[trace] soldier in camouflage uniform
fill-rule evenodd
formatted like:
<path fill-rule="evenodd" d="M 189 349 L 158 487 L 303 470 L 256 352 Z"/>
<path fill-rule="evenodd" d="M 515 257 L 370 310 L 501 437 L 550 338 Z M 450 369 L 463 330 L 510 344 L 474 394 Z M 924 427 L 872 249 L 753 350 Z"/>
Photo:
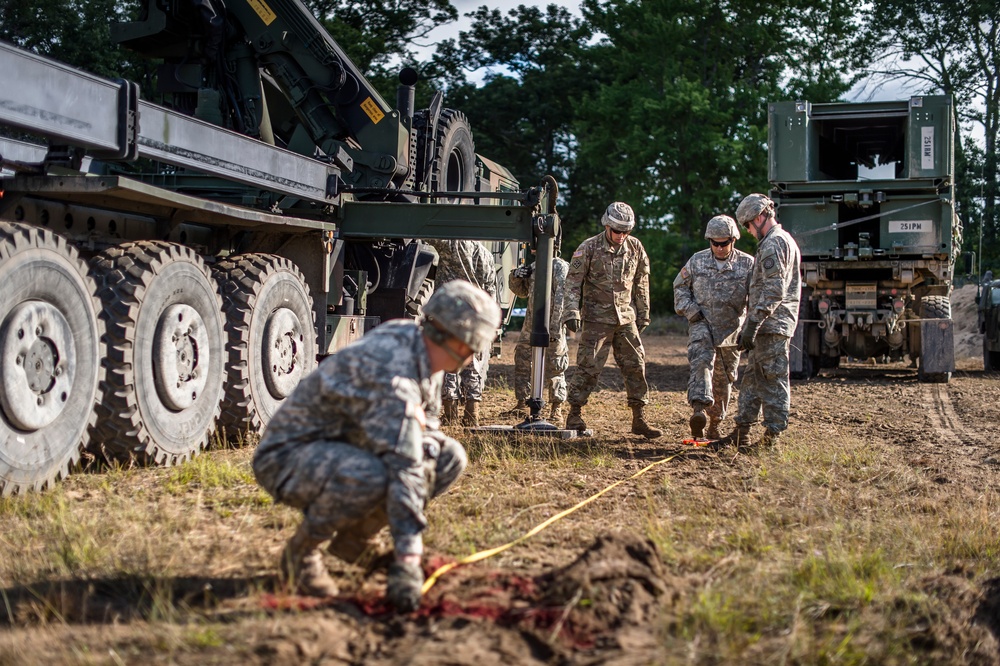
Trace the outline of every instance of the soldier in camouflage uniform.
<path fill-rule="evenodd" d="M 469 240 L 435 240 L 429 242 L 438 251 L 439 259 L 435 280 L 437 287 L 457 279 L 468 281 L 495 297 L 497 293 L 496 273 L 493 255 L 482 242 Z M 443 382 L 443 422 L 447 425 L 458 424 L 458 405 L 464 402 L 463 426 L 478 427 L 479 407 L 482 400 L 488 369 L 491 349 L 487 348 L 475 356 L 470 364 L 460 373 L 446 373 Z"/>
<path fill-rule="evenodd" d="M 740 389 L 734 430 L 716 445 L 744 446 L 748 443 L 750 430 L 763 413 L 765 432 L 757 446 L 773 446 L 787 427 L 790 404 L 789 363 L 789 345 L 797 323 L 801 284 L 800 272 L 801 254 L 796 242 L 777 222 L 774 202 L 762 194 L 750 194 L 740 203 L 736 212 L 736 220 L 748 229 L 759 242 L 749 285 L 748 316 L 739 337 L 739 347 L 749 351 L 747 364 Z"/>
<path fill-rule="evenodd" d="M 564 427 L 582 432 L 587 429 L 581 413 L 611 352 L 624 377 L 628 402 L 633 414 L 632 432 L 651 439 L 663 433 L 649 425 L 644 414 L 648 391 L 645 375 L 644 349 L 639 334 L 650 323 L 649 288 L 649 259 L 640 241 L 630 235 L 635 225 L 634 211 L 627 203 L 613 202 L 602 216 L 603 232 L 583 242 L 573 255 L 567 278 L 562 320 L 570 332 L 582 329 L 577 358 L 577 368 L 570 382 L 568 393 L 570 412 Z"/>
<path fill-rule="evenodd" d="M 326 360 L 300 383 L 272 418 L 253 457 L 253 470 L 258 481 L 277 501 L 302 511 L 304 519 L 284 549 L 279 567 L 285 581 L 304 594 L 336 595 L 336 586 L 324 565 L 319 546 L 332 537 L 329 552 L 351 562 L 370 552 L 372 536 L 388 523 L 396 553 L 388 573 L 387 599 L 403 612 L 414 609 L 419 603 L 424 576 L 420 565 L 423 548 L 421 534 L 427 523 L 424 513 L 426 503 L 452 485 L 468 463 L 462 444 L 440 433 L 438 425 L 442 371 L 455 371 L 492 343 L 500 323 L 500 310 L 492 296 L 467 282 L 457 280 L 436 290 L 424 307 L 422 321 L 398 320 L 387 322 Z"/>
<path fill-rule="evenodd" d="M 555 256 L 552 267 L 552 279 L 549 346 L 545 352 L 545 376 L 548 383 L 548 397 L 551 407 L 549 420 L 561 419 L 561 408 L 567 397 L 565 373 L 569 365 L 568 348 L 562 323 L 562 308 L 569 263 Z M 528 299 L 526 314 L 514 353 L 514 388 L 517 404 L 513 411 L 524 415 L 531 390 L 531 334 L 534 308 L 533 295 L 535 262 L 515 268 L 510 272 L 509 287 L 516 296 Z"/>
<path fill-rule="evenodd" d="M 686 317 L 689 323 L 688 357 L 690 369 L 687 399 L 693 410 L 689 423 L 693 437 L 702 438 L 708 422 L 707 438 L 720 439 L 719 425 L 726 415 L 731 395 L 732 384 L 736 381 L 740 357 L 737 340 L 747 309 L 748 278 L 754 262 L 753 257 L 735 248 L 735 241 L 741 236 L 736 222 L 730 216 L 720 215 L 712 218 L 707 224 L 705 236 L 710 242 L 710 248 L 694 253 L 673 282 L 675 311 Z"/>

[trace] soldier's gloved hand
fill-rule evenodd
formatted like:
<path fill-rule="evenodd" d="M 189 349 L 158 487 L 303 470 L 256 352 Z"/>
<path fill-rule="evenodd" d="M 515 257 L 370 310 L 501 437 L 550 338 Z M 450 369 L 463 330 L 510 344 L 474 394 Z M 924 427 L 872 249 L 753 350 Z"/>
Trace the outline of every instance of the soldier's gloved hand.
<path fill-rule="evenodd" d="M 704 320 L 705 318 L 703 311 L 699 308 L 696 313 L 692 316 L 688 318 L 689 323 L 695 323 Z"/>
<path fill-rule="evenodd" d="M 757 322 L 747 319 L 739 336 L 738 343 L 738 349 L 749 351 L 754 349 L 755 341 L 761 322 Z"/>
<path fill-rule="evenodd" d="M 641 335 L 648 327 L 650 322 L 646 321 L 646 322 L 637 323 L 637 329 L 639 334 Z"/>
<path fill-rule="evenodd" d="M 580 326 L 581 322 L 580 319 L 570 319 L 565 321 L 565 325 L 566 329 L 572 332 L 577 332 L 580 330 Z"/>
<path fill-rule="evenodd" d="M 397 557 L 389 568 L 386 595 L 387 599 L 398 611 L 406 613 L 412 612 L 419 607 L 424 577 L 420 564 L 420 557 L 416 555 L 405 555 Z"/>
<path fill-rule="evenodd" d="M 514 277 L 518 278 L 525 279 L 529 278 L 531 274 L 531 269 L 526 265 L 518 267 L 514 271 Z"/>

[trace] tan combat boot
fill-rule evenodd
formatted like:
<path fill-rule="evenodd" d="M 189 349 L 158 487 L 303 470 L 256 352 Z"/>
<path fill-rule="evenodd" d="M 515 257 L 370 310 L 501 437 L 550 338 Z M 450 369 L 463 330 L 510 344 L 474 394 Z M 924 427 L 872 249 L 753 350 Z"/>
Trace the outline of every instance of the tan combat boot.
<path fill-rule="evenodd" d="M 385 508 L 378 507 L 354 524 L 338 529 L 327 547 L 328 552 L 346 562 L 368 568 L 372 562 L 385 558 L 387 554 L 391 554 L 391 548 L 386 548 L 381 546 L 376 536 L 389 522 Z"/>
<path fill-rule="evenodd" d="M 479 427 L 479 401 L 468 399 L 465 404 L 464 414 L 462 420 L 462 425 L 466 427 Z"/>
<path fill-rule="evenodd" d="M 569 413 L 565 425 L 565 429 L 570 430 L 576 430 L 579 434 L 588 429 L 582 417 L 582 406 L 571 404 Z"/>
<path fill-rule="evenodd" d="M 662 431 L 658 429 L 651 427 L 645 419 L 644 410 L 644 405 L 632 405 L 633 419 L 631 433 L 640 435 L 648 439 L 656 439 L 662 435 Z"/>
<path fill-rule="evenodd" d="M 325 566 L 318 546 L 322 543 L 324 539 L 315 539 L 309 535 L 306 525 L 302 523 L 283 549 L 279 569 L 282 581 L 288 585 L 289 591 L 312 596 L 336 596 L 338 589 Z"/>
<path fill-rule="evenodd" d="M 552 401 L 551 408 L 548 420 L 551 423 L 556 423 L 562 419 L 562 409 L 563 401 Z"/>
<path fill-rule="evenodd" d="M 442 403 L 443 412 L 441 420 L 443 425 L 457 425 L 459 420 L 458 411 L 458 400 L 444 399 Z"/>
<path fill-rule="evenodd" d="M 767 428 L 760 440 L 757 442 L 757 446 L 761 448 L 767 448 L 775 446 L 781 438 L 781 431 L 775 431 L 769 428 Z"/>
<path fill-rule="evenodd" d="M 741 447 L 745 447 L 750 444 L 749 437 L 751 427 L 743 425 L 737 424 L 731 432 L 725 437 L 714 442 L 712 447 L 719 448 L 728 446 Z"/>
<path fill-rule="evenodd" d="M 708 420 L 704 407 L 700 403 L 696 403 L 693 405 L 694 411 L 689 420 L 689 426 L 691 431 L 692 437 L 699 439 L 703 437 L 705 427 Z"/>
<path fill-rule="evenodd" d="M 721 438 L 721 434 L 719 428 L 721 420 L 715 417 L 710 417 L 708 428 L 705 435 L 708 440 L 717 440 Z"/>

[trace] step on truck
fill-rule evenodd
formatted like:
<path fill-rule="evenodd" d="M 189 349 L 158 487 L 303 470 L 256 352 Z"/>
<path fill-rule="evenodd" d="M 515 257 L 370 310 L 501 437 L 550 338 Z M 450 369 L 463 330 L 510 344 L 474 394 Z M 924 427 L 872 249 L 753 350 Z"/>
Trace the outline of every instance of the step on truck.
<path fill-rule="evenodd" d="M 954 156 L 955 120 L 950 96 L 919 96 L 905 101 L 814 104 L 802 101 L 769 104 L 769 179 L 780 222 L 801 248 L 803 281 L 799 324 L 791 343 L 790 365 L 793 377 L 805 378 L 839 365 L 842 358 L 883 363 L 910 360 L 922 382 L 948 382 L 955 365 L 950 299 L 962 228 L 955 210 Z"/>
<path fill-rule="evenodd" d="M 73 469 L 85 449 L 102 458 L 168 465 L 186 460 L 206 446 L 219 428 L 230 438 L 259 432 L 317 359 L 332 353 L 388 318 L 414 316 L 432 289 L 437 255 L 426 239 L 472 238 L 493 243 L 505 275 L 523 242 L 537 245 L 544 295 L 558 226 L 553 178 L 523 190 L 507 169 L 476 153 L 468 120 L 436 95 L 426 109 L 414 109 L 415 70 L 403 68 L 395 106 L 389 106 L 299 0 L 144 0 L 138 20 L 112 26 L 113 40 L 158 62 L 156 104 L 141 98 L 135 82 L 106 80 L 0 42 L 0 457 L 1 494 L 45 487 Z"/>

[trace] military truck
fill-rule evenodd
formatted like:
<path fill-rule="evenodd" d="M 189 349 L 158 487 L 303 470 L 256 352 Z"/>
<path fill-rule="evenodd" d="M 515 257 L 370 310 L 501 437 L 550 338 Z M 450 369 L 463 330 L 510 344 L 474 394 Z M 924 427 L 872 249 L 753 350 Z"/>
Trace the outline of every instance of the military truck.
<path fill-rule="evenodd" d="M 549 266 L 558 225 L 553 178 L 523 191 L 505 168 L 477 154 L 466 116 L 444 106 L 439 94 L 426 109 L 414 109 L 416 71 L 403 68 L 395 107 L 388 105 L 299 0 L 200 0 L 193 2 L 144 1 L 138 20 L 111 27 L 114 40 L 158 61 L 158 105 L 140 98 L 136 83 L 102 79 L 4 43 L 0 49 L 0 274 L 0 490 L 5 494 L 44 487 L 70 471 L 86 446 L 100 456 L 167 465 L 186 460 L 207 445 L 217 425 L 239 433 L 260 431 L 297 383 L 318 361 L 387 318 L 414 315 L 432 287 L 437 255 L 422 239 L 473 238 L 516 249 L 519 242 L 536 243 L 540 259 Z"/>
<path fill-rule="evenodd" d="M 960 248 L 962 228 L 955 211 L 954 154 L 955 119 L 950 96 L 919 96 L 905 101 L 814 104 L 802 101 L 769 104 L 769 178 L 781 225 L 793 235 L 801 249 L 803 285 L 799 324 L 792 341 L 790 364 L 793 377 L 813 377 L 822 367 L 838 367 L 842 358 L 896 363 L 908 356 L 922 382 L 947 382 L 954 368 L 953 324 L 950 303 L 954 265 Z"/>
<path fill-rule="evenodd" d="M 979 332 L 983 335 L 983 351 L 984 371 L 989 372 L 1000 371 L 1000 280 L 994 280 L 992 271 L 987 271 L 984 275 L 977 294 Z"/>

